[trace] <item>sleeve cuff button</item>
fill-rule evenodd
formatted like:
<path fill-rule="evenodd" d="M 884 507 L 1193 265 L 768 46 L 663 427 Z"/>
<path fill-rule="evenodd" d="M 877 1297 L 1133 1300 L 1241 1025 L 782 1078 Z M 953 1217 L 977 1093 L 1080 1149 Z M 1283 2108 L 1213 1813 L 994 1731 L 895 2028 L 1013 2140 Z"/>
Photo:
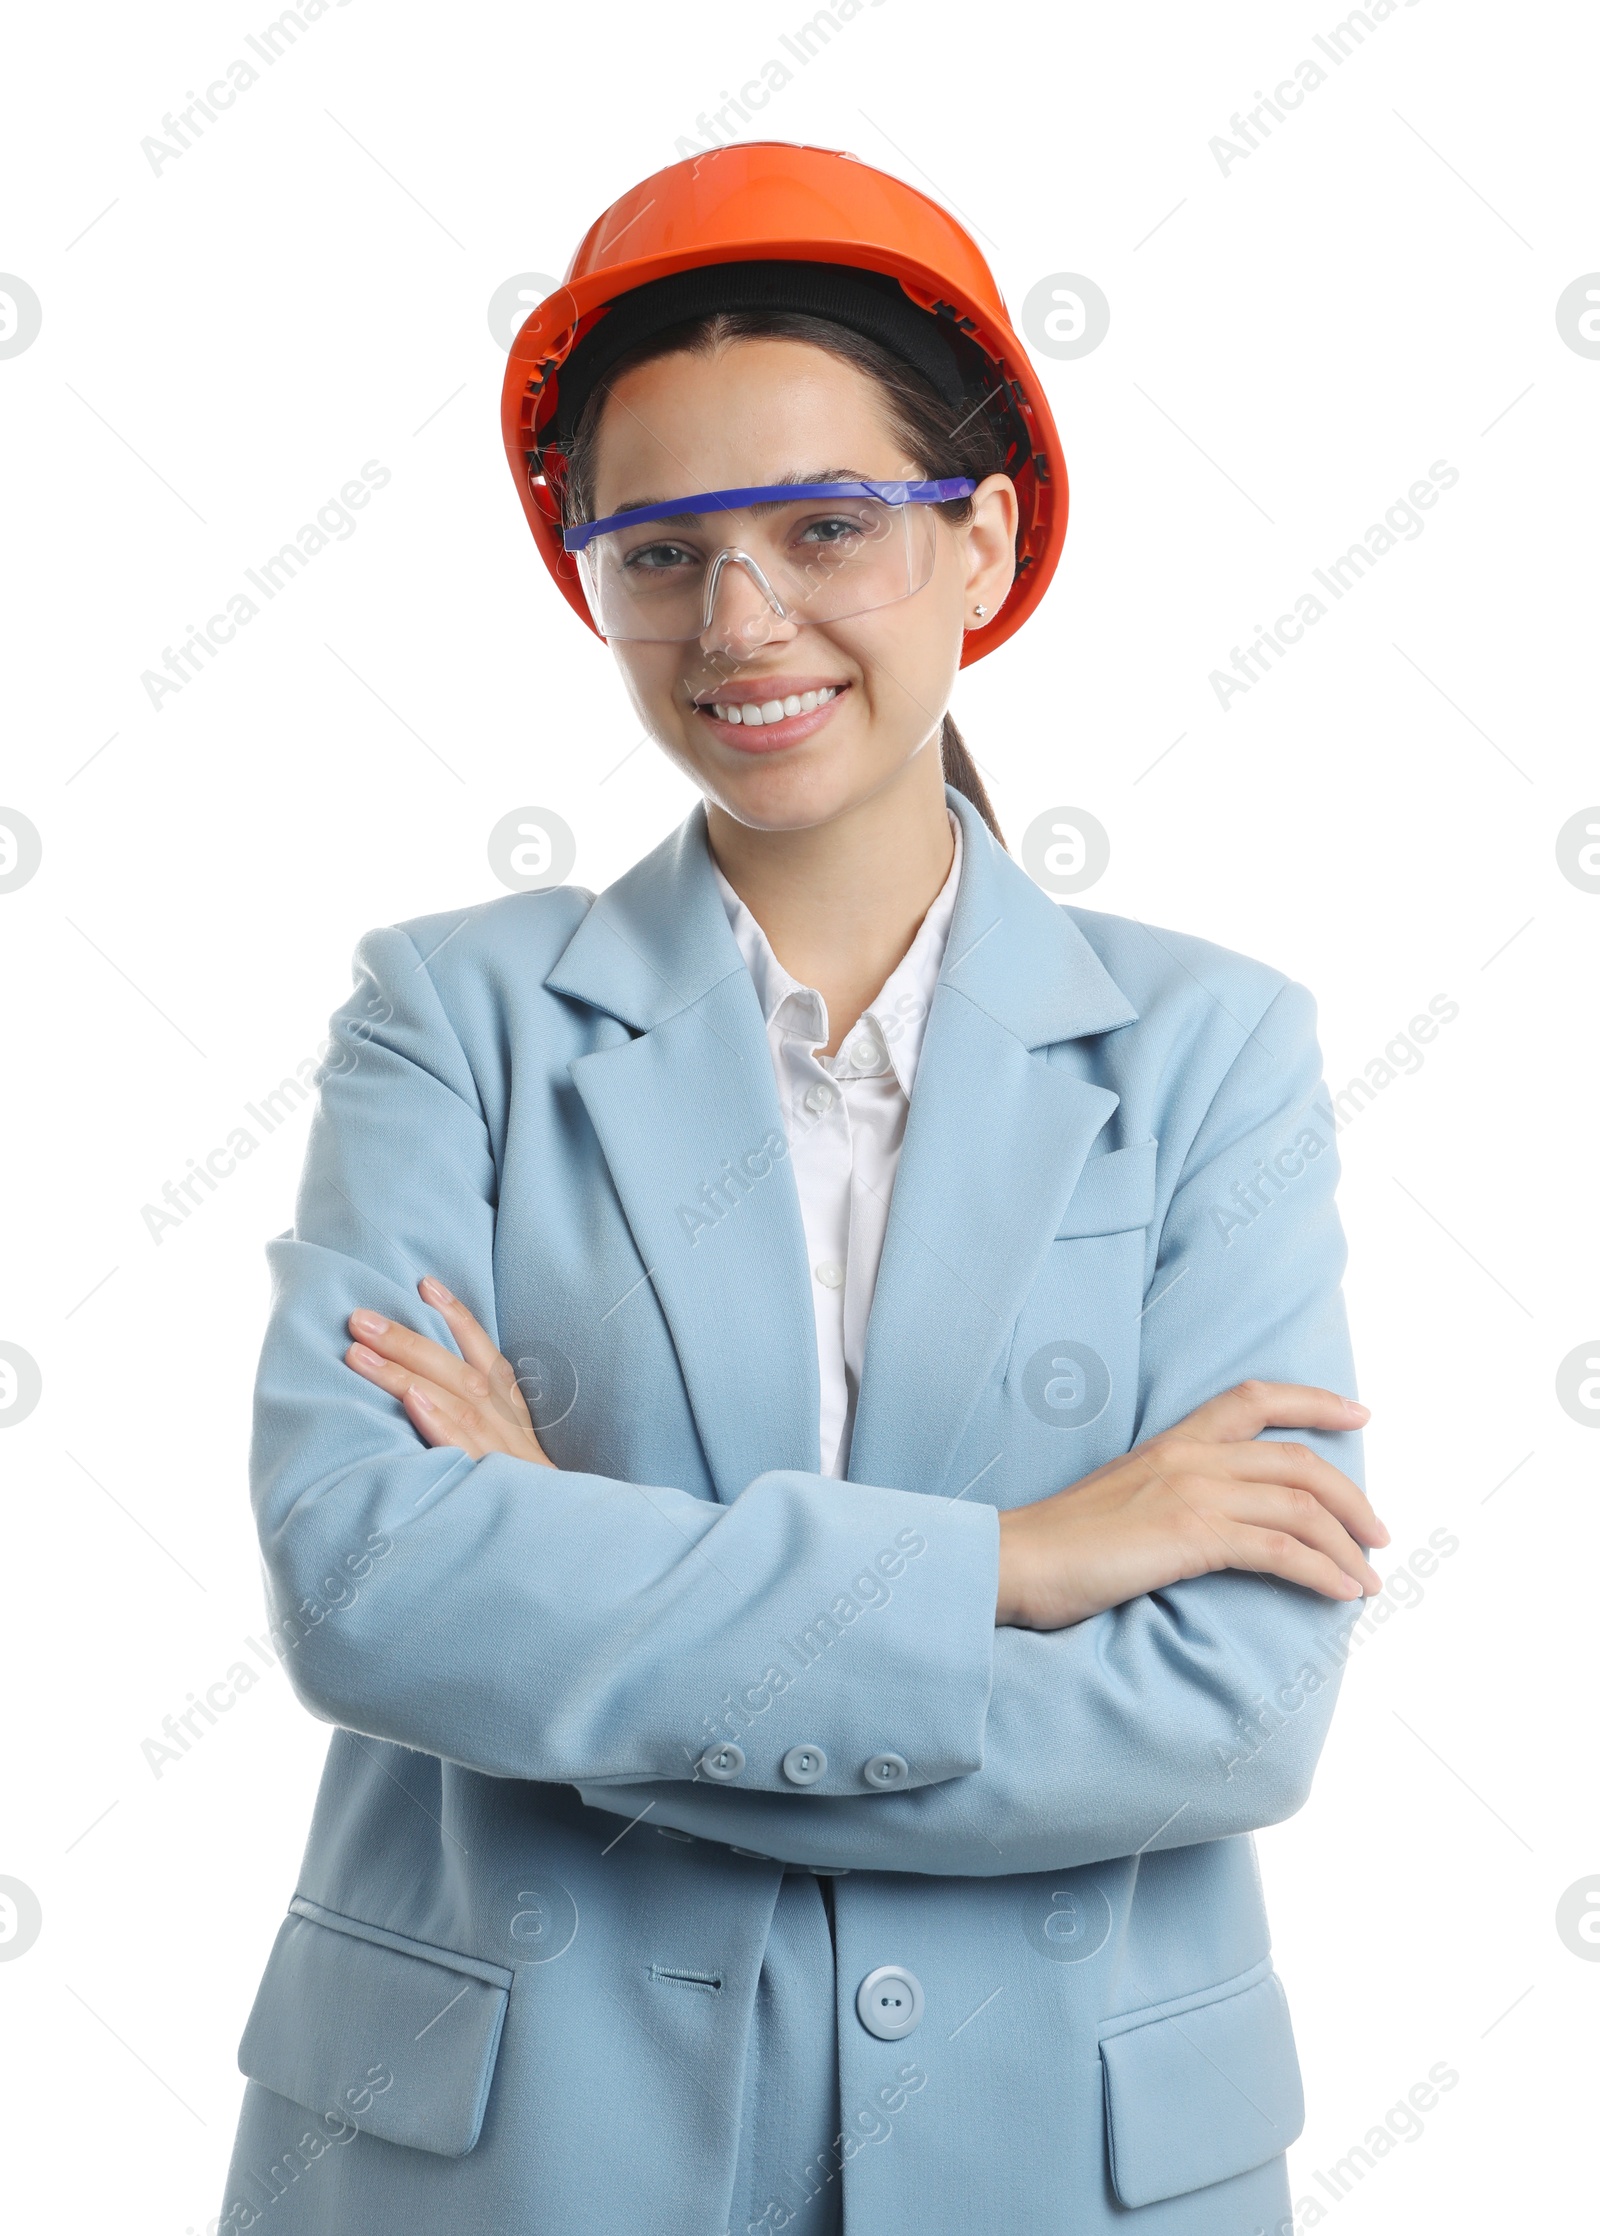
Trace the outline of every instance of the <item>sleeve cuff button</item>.
<path fill-rule="evenodd" d="M 865 1765 L 863 1775 L 870 1786 L 881 1789 L 902 1785 L 909 1776 L 909 1768 L 905 1758 L 895 1753 L 887 1752 L 873 1756 Z"/>
<path fill-rule="evenodd" d="M 813 1745 L 803 1744 L 791 1748 L 782 1759 L 783 1776 L 792 1784 L 803 1787 L 816 1783 L 826 1772 L 827 1760 L 824 1750 Z"/>

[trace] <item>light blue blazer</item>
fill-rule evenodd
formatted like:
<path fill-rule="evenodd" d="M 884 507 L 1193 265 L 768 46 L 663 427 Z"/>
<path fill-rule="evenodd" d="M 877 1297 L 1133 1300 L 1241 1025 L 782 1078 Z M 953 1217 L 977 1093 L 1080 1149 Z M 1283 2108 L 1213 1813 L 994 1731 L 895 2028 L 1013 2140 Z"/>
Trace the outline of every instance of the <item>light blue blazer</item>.
<path fill-rule="evenodd" d="M 755 1989 L 786 1863 L 837 1872 L 838 2050 L 847 2226 L 874 2236 L 971 2236 L 974 2229 L 1247 2236 L 1288 2226 L 1284 2151 L 1302 2127 L 1301 2083 L 1249 1836 L 1304 1803 L 1335 1697 L 1355 1607 L 1238 1571 L 1177 1584 L 1052 1635 L 994 1628 L 999 1509 L 1040 1499 L 1253 1374 L 1352 1391 L 1333 1137 L 1308 992 L 1265 965 L 1179 933 L 1051 902 L 951 791 L 966 839 L 962 880 L 910 1110 L 871 1320 L 848 1481 L 821 1476 L 811 1276 L 761 1012 L 710 873 L 703 809 L 598 898 L 571 887 L 518 896 L 368 934 L 328 1054 L 293 1228 L 268 1246 L 275 1291 L 258 1379 L 251 1477 L 278 1641 L 298 1697 L 335 1732 L 302 1869 L 240 2049 L 249 2085 L 220 2228 L 374 2236 L 614 2231 L 717 2236 L 727 2227 Z M 451 1340 L 415 1293 L 422 1273 L 441 1276 L 519 1364 L 554 1470 L 422 1446 L 399 1406 L 342 1364 L 348 1312 L 366 1305 Z M 858 1985 L 885 1965 L 914 1974 L 922 2010 L 913 2032 L 885 2040 L 857 2016 Z M 1306 1438 L 1360 1480 L 1354 1435 Z"/>

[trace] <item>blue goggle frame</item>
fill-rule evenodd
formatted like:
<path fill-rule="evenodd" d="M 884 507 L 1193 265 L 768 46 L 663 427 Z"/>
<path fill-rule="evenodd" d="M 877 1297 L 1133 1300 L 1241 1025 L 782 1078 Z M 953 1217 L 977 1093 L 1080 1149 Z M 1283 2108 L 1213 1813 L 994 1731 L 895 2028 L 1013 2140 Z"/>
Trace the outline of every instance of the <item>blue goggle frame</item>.
<path fill-rule="evenodd" d="M 968 476 L 933 480 L 905 481 L 850 481 L 769 485 L 709 492 L 639 508 L 576 525 L 563 531 L 563 548 L 569 552 L 583 551 L 594 537 L 625 527 L 702 513 L 743 509 L 753 504 L 800 499 L 844 497 L 871 497 L 889 505 L 935 504 L 973 495 L 978 483 Z"/>

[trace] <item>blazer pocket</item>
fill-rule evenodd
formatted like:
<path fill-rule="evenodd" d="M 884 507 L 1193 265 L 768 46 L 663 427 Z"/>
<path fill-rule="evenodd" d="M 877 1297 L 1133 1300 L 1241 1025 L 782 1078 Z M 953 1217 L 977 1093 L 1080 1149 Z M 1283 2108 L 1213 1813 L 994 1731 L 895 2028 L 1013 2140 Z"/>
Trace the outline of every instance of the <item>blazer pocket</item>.
<path fill-rule="evenodd" d="M 1056 1234 L 1057 1239 L 1077 1238 L 1147 1226 L 1154 1214 L 1157 1143 L 1154 1139 L 1091 1159 L 1085 1164 Z"/>
<path fill-rule="evenodd" d="M 353 1920 L 296 1896 L 274 1944 L 238 2053 L 241 2072 L 269 2090 L 387 2141 L 454 2157 L 470 2152 L 479 2137 L 513 1977 L 512 1971 Z"/>
<path fill-rule="evenodd" d="M 1304 2102 L 1297 2054 L 1284 1992 L 1269 1963 L 1205 1998 L 1190 1998 L 1162 2015 L 1144 2019 L 1137 2014 L 1101 2039 L 1109 2160 L 1114 2191 L 1123 2206 L 1139 2207 L 1201 2188 L 1263 2165 L 1295 2142 L 1304 2125 Z"/>

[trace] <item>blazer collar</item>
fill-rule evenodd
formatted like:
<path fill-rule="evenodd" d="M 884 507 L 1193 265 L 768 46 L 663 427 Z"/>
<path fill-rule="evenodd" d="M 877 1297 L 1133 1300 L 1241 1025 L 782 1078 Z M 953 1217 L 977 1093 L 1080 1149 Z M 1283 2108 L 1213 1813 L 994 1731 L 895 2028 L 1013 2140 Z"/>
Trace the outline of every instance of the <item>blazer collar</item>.
<path fill-rule="evenodd" d="M 963 825 L 965 844 L 963 872 L 940 981 L 954 986 L 1029 1050 L 1111 1029 L 1136 1020 L 1137 1012 L 1067 911 L 1051 900 L 996 840 L 971 802 L 947 786 L 947 799 Z"/>
<path fill-rule="evenodd" d="M 1030 1050 L 1133 1022 L 1138 1014 L 1068 913 L 1052 902 L 995 840 L 973 805 L 947 785 L 946 797 L 963 828 L 963 867 L 940 982 L 948 980 Z M 648 1031 L 693 1005 L 731 972 L 745 968 L 716 884 L 708 843 L 704 802 L 699 801 L 676 831 L 599 895 L 544 981 L 553 991 L 574 996 L 638 1031 Z"/>
<path fill-rule="evenodd" d="M 612 1017 L 629 1031 L 569 1065 L 671 1335 L 716 1492 L 726 1502 L 769 1468 L 818 1471 L 819 1386 L 810 1269 L 762 1011 L 713 877 L 702 803 L 677 831 L 597 898 L 544 983 Z M 961 878 L 910 1107 L 869 1325 L 849 1466 L 852 1479 L 945 1495 L 960 1436 L 1039 1270 L 1093 1143 L 1119 1099 L 1039 1051 L 1131 1022 L 1137 1014 L 1078 928 L 1002 850 L 969 801 L 945 788 L 964 833 Z"/>
<path fill-rule="evenodd" d="M 572 995 L 637 1031 L 649 1031 L 694 1005 L 731 972 L 745 969 L 716 886 L 708 843 L 704 801 L 698 801 L 683 824 L 597 897 L 543 983 L 557 993 Z"/>

